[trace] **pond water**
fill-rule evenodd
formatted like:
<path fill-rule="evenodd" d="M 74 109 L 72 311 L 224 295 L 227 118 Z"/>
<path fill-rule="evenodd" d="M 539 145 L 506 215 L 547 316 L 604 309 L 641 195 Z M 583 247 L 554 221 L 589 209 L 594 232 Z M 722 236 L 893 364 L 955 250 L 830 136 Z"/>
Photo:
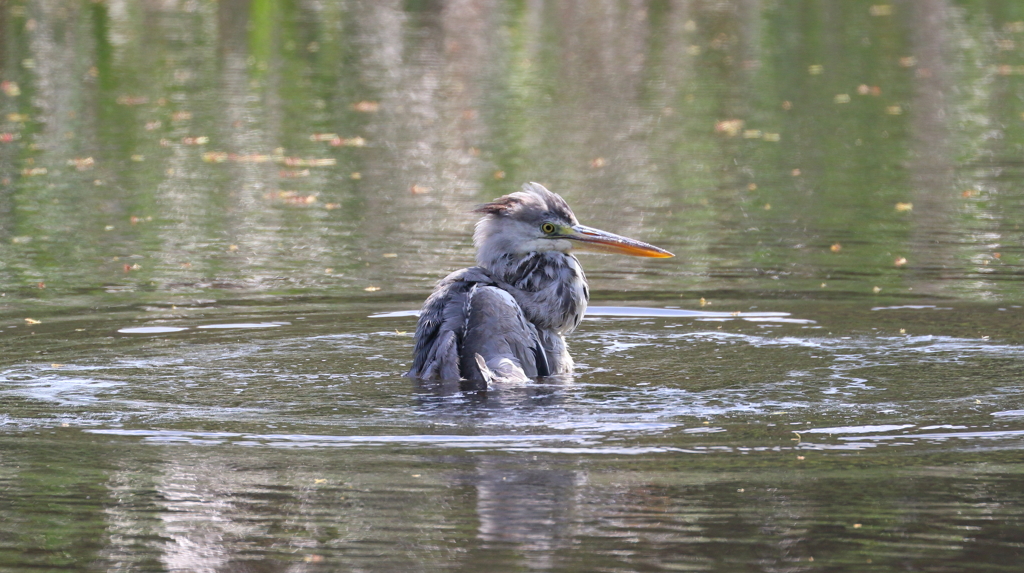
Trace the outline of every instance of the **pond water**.
<path fill-rule="evenodd" d="M 146 571 L 1018 571 L 1024 555 L 1024 186 L 1024 4 L 1013 2 L 759 2 L 243 1 L 6 1 L 0 12 L 0 569 Z M 416 383 L 402 376 L 411 360 L 416 311 L 439 277 L 473 262 L 472 207 L 537 180 L 566 197 L 583 223 L 652 242 L 677 254 L 668 260 L 581 256 L 592 287 L 592 309 L 568 342 L 578 367 L 573 375 L 467 393 L 456 383 Z"/>

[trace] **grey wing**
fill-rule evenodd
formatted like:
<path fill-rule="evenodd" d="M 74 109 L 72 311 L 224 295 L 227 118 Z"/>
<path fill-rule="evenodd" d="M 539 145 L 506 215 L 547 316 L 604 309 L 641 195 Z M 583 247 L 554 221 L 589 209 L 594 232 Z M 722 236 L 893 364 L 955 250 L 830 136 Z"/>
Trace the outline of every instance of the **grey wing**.
<path fill-rule="evenodd" d="M 466 327 L 460 359 L 461 371 L 467 379 L 478 381 L 520 382 L 549 374 L 546 358 L 535 326 L 526 319 L 521 308 L 512 295 L 496 286 L 475 285 L 467 294 L 466 309 Z"/>
<path fill-rule="evenodd" d="M 425 303 L 421 311 L 417 326 L 413 365 L 407 375 L 414 378 L 427 379 L 456 380 L 460 378 L 459 362 L 460 341 L 465 321 L 462 311 L 465 307 L 466 294 L 459 283 L 441 284 Z"/>
<path fill-rule="evenodd" d="M 407 375 L 414 378 L 425 379 L 455 380 L 463 378 L 475 381 L 506 380 L 520 380 L 549 374 L 548 362 L 535 327 L 527 320 L 518 304 L 510 294 L 497 287 L 481 269 L 475 267 L 454 273 L 442 281 L 424 304 L 417 326 L 413 365 Z"/>

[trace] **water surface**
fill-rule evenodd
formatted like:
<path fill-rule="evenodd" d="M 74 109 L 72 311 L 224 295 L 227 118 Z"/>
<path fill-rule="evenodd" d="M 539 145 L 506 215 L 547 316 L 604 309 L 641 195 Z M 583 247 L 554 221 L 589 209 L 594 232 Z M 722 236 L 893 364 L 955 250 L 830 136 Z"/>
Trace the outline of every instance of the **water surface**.
<path fill-rule="evenodd" d="M 154 571 L 345 570 L 384 571 L 1016 571 L 1024 555 L 1024 367 L 1021 169 L 1024 9 L 1013 2 L 814 3 L 710 2 L 142 2 L 0 2 L 0 570 Z M 513 190 L 529 179 L 564 194 L 583 223 L 652 242 L 678 254 L 671 260 L 583 257 L 593 293 L 591 312 L 570 339 L 575 374 L 479 391 L 407 380 L 416 310 L 439 277 L 472 262 L 472 206 Z"/>

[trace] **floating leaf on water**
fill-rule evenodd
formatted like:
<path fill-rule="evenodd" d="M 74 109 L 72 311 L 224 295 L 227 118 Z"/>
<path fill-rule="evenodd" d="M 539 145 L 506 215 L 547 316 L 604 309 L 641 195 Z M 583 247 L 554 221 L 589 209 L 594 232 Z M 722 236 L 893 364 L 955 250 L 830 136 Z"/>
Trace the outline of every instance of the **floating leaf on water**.
<path fill-rule="evenodd" d="M 24 321 L 28 324 L 30 325 L 41 324 L 41 321 L 30 318 L 25 318 Z"/>
<path fill-rule="evenodd" d="M 841 244 L 837 243 L 833 243 L 830 248 L 831 252 L 836 253 L 840 252 L 842 248 Z"/>
<path fill-rule="evenodd" d="M 277 200 L 294 205 L 306 205 L 314 203 L 318 200 L 316 194 L 307 195 L 301 194 L 296 191 L 287 190 L 285 191 L 278 191 L 274 193 L 269 193 L 264 196 L 267 198 L 273 200 Z"/>
<path fill-rule="evenodd" d="M 849 94 L 841 93 L 843 94 L 838 94 L 834 96 L 834 103 L 839 104 L 845 104 L 850 102 L 851 98 Z"/>
<path fill-rule="evenodd" d="M 797 168 L 794 168 L 791 172 L 791 176 L 796 177 L 800 176 L 802 173 L 801 169 Z"/>
<path fill-rule="evenodd" d="M 20 134 L 18 133 L 2 132 L 4 133 L 0 133 L 0 143 L 9 143 L 14 141 L 20 139 Z"/>
<path fill-rule="evenodd" d="M 396 258 L 398 257 L 397 253 L 384 253 L 382 256 L 382 257 L 387 258 Z"/>
<path fill-rule="evenodd" d="M 788 100 L 784 100 L 781 105 L 782 109 L 786 111 L 790 110 L 792 107 L 792 103 Z"/>
<path fill-rule="evenodd" d="M 914 67 L 917 63 L 916 57 L 912 56 L 906 56 L 899 58 L 898 62 L 900 66 L 905 67 Z"/>
<path fill-rule="evenodd" d="M 763 140 L 769 142 L 779 142 L 781 138 L 779 133 L 769 133 L 765 132 L 763 136 Z"/>
<path fill-rule="evenodd" d="M 431 188 L 426 186 L 422 186 L 417 184 L 412 184 L 409 191 L 413 194 L 425 194 L 430 192 Z"/>
<path fill-rule="evenodd" d="M 967 190 L 964 190 L 961 194 L 963 198 L 969 198 L 978 194 L 979 192 L 976 190 L 971 189 Z"/>
<path fill-rule="evenodd" d="M 21 176 L 33 176 L 46 175 L 48 172 L 47 168 L 43 167 L 36 167 L 32 168 L 21 169 Z"/>
<path fill-rule="evenodd" d="M 893 105 L 891 106 L 887 106 L 885 112 L 889 115 L 902 115 L 902 107 L 899 105 Z"/>
<path fill-rule="evenodd" d="M 235 252 L 239 250 L 239 249 L 238 245 L 233 244 L 228 246 L 228 251 L 231 252 Z"/>
<path fill-rule="evenodd" d="M 4 94 L 10 97 L 18 97 L 21 93 L 19 85 L 15 82 L 11 81 L 2 81 L 0 84 L 0 91 L 3 91 Z"/>
<path fill-rule="evenodd" d="M 84 158 L 75 158 L 67 160 L 67 165 L 75 167 L 78 171 L 89 169 L 95 164 L 94 157 L 86 157 Z"/>
<path fill-rule="evenodd" d="M 323 206 L 328 210 L 332 210 L 340 208 L 342 206 L 338 203 L 327 203 Z"/>
<path fill-rule="evenodd" d="M 279 170 L 279 177 L 284 178 L 296 178 L 309 177 L 310 173 L 309 169 L 304 169 L 300 170 Z"/>
<path fill-rule="evenodd" d="M 350 178 L 353 180 L 359 180 L 363 177 L 362 176 L 360 172 L 354 172 L 350 174 Z"/>
<path fill-rule="evenodd" d="M 378 111 L 380 106 L 379 102 L 373 101 L 361 101 L 350 105 L 351 109 L 358 112 L 367 113 L 372 113 Z"/>
<path fill-rule="evenodd" d="M 898 268 L 903 266 L 907 264 L 908 260 L 904 257 L 897 257 L 894 262 L 895 266 Z"/>
<path fill-rule="evenodd" d="M 336 159 L 332 158 L 312 158 L 308 159 L 292 157 L 285 157 L 281 160 L 286 166 L 295 167 L 315 167 L 332 166 L 336 165 Z"/>
<path fill-rule="evenodd" d="M 350 138 L 344 138 L 336 137 L 330 140 L 330 145 L 337 147 L 365 147 L 367 143 L 365 139 L 359 136 L 357 136 Z"/>
<path fill-rule="evenodd" d="M 222 163 L 228 160 L 229 156 L 227 152 L 204 152 L 202 156 L 202 161 L 210 163 Z"/>
<path fill-rule="evenodd" d="M 873 5 L 869 7 L 869 14 L 872 16 L 890 16 L 893 12 L 892 5 L 886 4 L 879 4 L 877 5 Z"/>
<path fill-rule="evenodd" d="M 381 290 L 381 287 L 375 286 L 369 286 L 364 288 L 364 291 L 371 292 L 375 292 Z"/>
<path fill-rule="evenodd" d="M 270 155 L 264 154 L 250 154 L 242 155 L 228 154 L 228 160 L 230 161 L 242 163 L 255 163 L 257 164 L 270 162 L 274 158 Z M 284 161 L 284 158 L 280 158 L 279 161 Z"/>
<path fill-rule="evenodd" d="M 868 85 L 864 84 L 860 84 L 857 88 L 857 93 L 860 95 L 868 95 L 870 92 L 870 88 Z"/>
<path fill-rule="evenodd" d="M 760 130 L 753 129 L 749 129 L 743 131 L 742 137 L 746 139 L 759 139 L 763 137 L 763 132 Z"/>
<path fill-rule="evenodd" d="M 134 154 L 129 158 L 134 162 L 141 162 L 145 160 L 145 156 L 141 154 Z"/>
<path fill-rule="evenodd" d="M 881 287 L 875 286 L 872 288 L 872 292 L 876 294 L 880 293 L 882 289 Z"/>
<path fill-rule="evenodd" d="M 11 122 L 20 123 L 24 123 L 30 121 L 30 116 L 26 114 L 16 113 L 7 113 L 6 119 Z"/>
<path fill-rule="evenodd" d="M 723 120 L 716 122 L 714 129 L 716 133 L 722 133 L 730 137 L 737 135 L 743 127 L 745 121 L 741 119 L 730 119 L 728 120 Z"/>
<path fill-rule="evenodd" d="M 171 114 L 171 121 L 183 121 L 192 120 L 193 115 L 190 111 L 176 111 Z"/>
<path fill-rule="evenodd" d="M 494 172 L 493 176 L 495 180 L 501 180 L 505 178 L 506 174 L 503 170 L 499 170 Z"/>
<path fill-rule="evenodd" d="M 601 168 L 607 165 L 607 160 L 602 157 L 598 157 L 591 160 L 589 164 L 591 168 Z"/>
<path fill-rule="evenodd" d="M 823 73 L 824 69 L 822 65 L 818 64 L 808 66 L 808 73 L 811 75 L 819 75 Z"/>
<path fill-rule="evenodd" d="M 913 204 L 909 202 L 897 202 L 894 209 L 898 212 L 907 212 L 913 210 Z"/>
<path fill-rule="evenodd" d="M 180 142 L 185 145 L 206 145 L 209 141 L 209 137 L 205 136 L 198 136 L 194 137 L 183 137 Z"/>
<path fill-rule="evenodd" d="M 325 141 L 330 141 L 335 139 L 339 137 L 336 133 L 314 133 L 309 136 L 310 141 L 318 142 Z"/>
<path fill-rule="evenodd" d="M 148 103 L 148 97 L 144 96 L 123 95 L 116 97 L 116 103 L 120 105 L 131 106 L 142 105 Z"/>

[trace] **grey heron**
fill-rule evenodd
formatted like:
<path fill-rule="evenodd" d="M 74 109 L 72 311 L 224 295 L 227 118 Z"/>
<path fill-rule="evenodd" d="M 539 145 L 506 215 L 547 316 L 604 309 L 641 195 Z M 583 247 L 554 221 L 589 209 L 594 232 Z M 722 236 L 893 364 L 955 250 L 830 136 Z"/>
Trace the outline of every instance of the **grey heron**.
<path fill-rule="evenodd" d="M 474 231 L 477 266 L 455 271 L 440 281 L 421 309 L 415 336 L 414 362 L 407 376 L 424 380 L 465 380 L 475 383 L 526 381 L 532 378 L 572 372 L 573 364 L 564 337 L 580 324 L 589 300 L 588 282 L 573 251 L 592 251 L 661 258 L 673 257 L 672 253 L 647 243 L 581 225 L 564 199 L 538 183 L 526 183 L 520 190 L 474 209 L 483 215 Z"/>

